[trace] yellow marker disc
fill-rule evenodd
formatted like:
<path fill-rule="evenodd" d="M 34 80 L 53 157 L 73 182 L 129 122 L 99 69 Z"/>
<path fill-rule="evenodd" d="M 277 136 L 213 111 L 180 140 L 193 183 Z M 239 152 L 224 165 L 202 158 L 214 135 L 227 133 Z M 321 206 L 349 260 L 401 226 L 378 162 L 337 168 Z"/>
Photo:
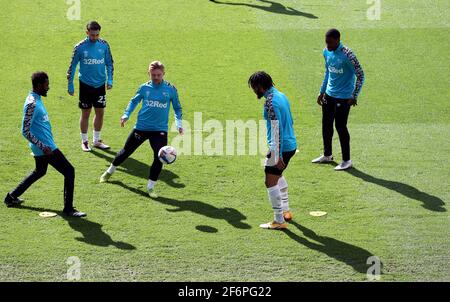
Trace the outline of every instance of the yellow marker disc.
<path fill-rule="evenodd" d="M 57 216 L 57 214 L 52 212 L 41 212 L 39 215 L 40 217 L 47 218 L 53 217 Z"/>
<path fill-rule="evenodd" d="M 327 215 L 327 212 L 321 211 L 312 211 L 308 214 L 312 215 L 310 216 L 319 217 Z"/>

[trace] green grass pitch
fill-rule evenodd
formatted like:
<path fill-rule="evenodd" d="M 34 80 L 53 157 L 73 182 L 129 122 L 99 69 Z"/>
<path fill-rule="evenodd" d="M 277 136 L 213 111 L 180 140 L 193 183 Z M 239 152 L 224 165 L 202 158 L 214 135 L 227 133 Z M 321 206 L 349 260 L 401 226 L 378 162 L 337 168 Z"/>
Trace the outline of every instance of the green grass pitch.
<path fill-rule="evenodd" d="M 229 0 L 230 4 L 219 4 L 204 0 L 132 1 L 81 1 L 81 20 L 70 20 L 65 16 L 70 6 L 63 1 L 1 0 L 0 93 L 1 110 L 0 145 L 0 192 L 5 195 L 35 166 L 27 144 L 20 132 L 23 102 L 30 88 L 30 74 L 38 69 L 48 71 L 51 90 L 45 102 L 58 146 L 76 168 L 75 206 L 88 214 L 87 219 L 41 218 L 37 215 L 44 210 L 61 211 L 63 179 L 53 168 L 24 194 L 25 205 L 17 210 L 0 206 L 0 281 L 65 281 L 70 255 L 81 259 L 81 281 L 367 281 L 367 258 L 374 255 L 383 262 L 381 281 L 450 281 L 450 220 L 448 203 L 450 196 L 450 122 L 449 89 L 450 77 L 449 2 L 445 0 L 382 0 L 380 20 L 369 20 L 366 13 L 371 5 L 362 0 L 278 0 L 272 5 L 266 1 Z M 152 150 L 145 144 L 124 164 L 106 185 L 97 181 L 124 142 L 136 119 L 136 112 L 125 128 L 120 128 L 119 119 L 126 105 L 140 84 L 148 80 L 146 72 L 149 62 L 157 58 L 167 65 L 166 79 L 177 86 L 184 111 L 184 119 L 194 125 L 194 112 L 201 112 L 204 122 L 214 118 L 224 124 L 226 120 L 262 120 L 262 105 L 247 86 L 248 75 L 262 68 L 271 74 L 278 88 L 290 98 L 300 151 L 293 159 L 285 175 L 289 183 L 290 201 L 295 217 L 287 232 L 263 231 L 257 225 L 271 219 L 272 214 L 263 180 L 262 155 L 232 156 L 180 155 L 176 163 L 165 168 L 158 185 L 161 198 L 153 201 L 144 194 Z M 355 51 L 365 71 L 366 81 L 357 107 L 351 110 L 349 125 L 355 169 L 340 173 L 334 172 L 331 165 L 314 166 L 309 161 L 321 153 L 321 111 L 315 101 L 323 76 L 324 32 L 331 27 L 338 27 L 343 34 L 342 40 Z M 66 94 L 67 82 L 65 76 L 74 44 L 84 38 L 84 26 L 89 19 L 96 19 L 102 26 L 102 37 L 110 43 L 115 62 L 115 87 L 109 92 L 103 136 L 112 147 L 111 152 L 82 153 L 80 148 L 78 100 Z M 327 217 L 315 218 L 307 213 L 314 210 L 328 211 Z M 339 142 L 335 134 L 334 143 L 335 156 L 340 159 Z M 171 131 L 169 142 L 177 135 Z"/>

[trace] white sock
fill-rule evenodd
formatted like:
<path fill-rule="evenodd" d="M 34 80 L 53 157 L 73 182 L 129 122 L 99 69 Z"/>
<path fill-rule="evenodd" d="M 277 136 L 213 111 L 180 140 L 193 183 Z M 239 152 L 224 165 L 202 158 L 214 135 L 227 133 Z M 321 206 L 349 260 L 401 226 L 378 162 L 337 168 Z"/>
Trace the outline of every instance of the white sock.
<path fill-rule="evenodd" d="M 278 185 L 273 186 L 267 189 L 269 197 L 270 202 L 271 202 L 273 210 L 274 210 L 274 220 L 279 223 L 284 223 L 285 221 L 284 220 L 282 206 L 281 198 L 280 189 Z"/>
<path fill-rule="evenodd" d="M 282 210 L 285 212 L 291 210 L 289 209 L 288 190 L 288 185 L 286 180 L 285 179 L 283 175 L 279 180 L 278 183 L 280 190 L 282 205 Z"/>
<path fill-rule="evenodd" d="M 156 181 L 151 180 L 149 179 L 147 186 L 147 188 L 148 190 L 153 189 L 156 184 Z"/>
<path fill-rule="evenodd" d="M 81 136 L 82 142 L 88 141 L 88 134 L 86 133 L 81 133 Z"/>
<path fill-rule="evenodd" d="M 95 131 L 94 129 L 93 133 L 93 137 L 94 143 L 98 142 L 100 139 L 100 137 L 101 131 Z"/>
<path fill-rule="evenodd" d="M 107 171 L 109 174 L 113 174 L 116 170 L 117 167 L 111 164 L 109 168 L 108 167 Z"/>

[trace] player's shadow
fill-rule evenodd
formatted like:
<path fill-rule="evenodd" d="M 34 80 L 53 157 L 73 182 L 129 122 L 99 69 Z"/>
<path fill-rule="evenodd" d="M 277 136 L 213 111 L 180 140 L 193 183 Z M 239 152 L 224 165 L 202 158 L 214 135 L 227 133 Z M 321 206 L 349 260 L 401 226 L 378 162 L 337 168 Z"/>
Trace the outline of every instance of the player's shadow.
<path fill-rule="evenodd" d="M 369 175 L 355 168 L 347 170 L 348 173 L 363 180 L 386 188 L 396 192 L 405 196 L 406 197 L 422 202 L 422 206 L 426 209 L 433 211 L 440 212 L 445 212 L 445 202 L 438 197 L 421 191 L 414 187 L 410 185 L 395 181 L 386 180 Z"/>
<path fill-rule="evenodd" d="M 304 234 L 305 238 L 298 235 L 288 229 L 283 230 L 284 233 L 288 235 L 291 239 L 308 248 L 315 250 L 350 266 L 357 272 L 366 274 L 370 265 L 366 263 L 369 257 L 373 256 L 372 253 L 362 248 L 336 239 L 329 237 L 317 235 L 315 232 L 292 220 L 289 224 L 294 226 Z"/>
<path fill-rule="evenodd" d="M 115 241 L 106 233 L 102 229 L 103 225 L 89 220 L 85 218 L 78 218 L 65 216 L 65 214 L 61 211 L 56 211 L 43 208 L 32 207 L 30 206 L 21 205 L 14 208 L 29 210 L 39 212 L 53 212 L 58 214 L 62 218 L 67 221 L 70 227 L 77 232 L 81 233 L 82 237 L 74 238 L 81 242 L 92 245 L 103 247 L 113 246 L 119 249 L 124 250 L 134 250 L 137 248 L 130 244 L 123 242 L 119 241 Z M 52 217 L 47 219 L 53 219 Z"/>
<path fill-rule="evenodd" d="M 203 225 L 200 225 L 196 226 L 196 229 L 202 232 L 207 233 L 216 233 L 219 231 L 215 228 L 210 226 Z"/>
<path fill-rule="evenodd" d="M 248 219 L 245 215 L 233 208 L 218 208 L 205 202 L 194 200 L 177 200 L 164 197 L 159 197 L 151 200 L 147 193 L 137 188 L 131 187 L 119 181 L 109 181 L 109 183 L 119 186 L 144 197 L 149 198 L 149 200 L 173 207 L 165 210 L 173 213 L 187 211 L 208 217 L 213 219 L 224 220 L 235 228 L 244 229 L 250 229 L 252 226 L 242 221 Z"/>
<path fill-rule="evenodd" d="M 150 166 L 131 157 L 128 157 L 122 165 L 117 168 L 117 170 L 138 177 L 140 177 L 147 180 L 149 175 Z M 158 180 L 165 182 L 168 185 L 175 188 L 184 188 L 185 184 L 181 183 L 179 180 L 179 176 L 171 171 L 163 168 L 159 177 Z M 91 153 L 98 157 L 102 158 L 106 160 L 111 163 L 115 157 L 116 153 L 110 150 L 104 150 L 100 152 L 93 150 L 92 149 Z"/>
<path fill-rule="evenodd" d="M 214 3 L 219 4 L 235 6 L 245 6 L 253 8 L 262 10 L 273 13 L 294 16 L 299 16 L 308 18 L 313 19 L 318 19 L 318 17 L 312 14 L 299 11 L 291 7 L 287 7 L 278 2 L 265 0 L 258 0 L 264 3 L 270 4 L 270 6 L 263 5 L 259 5 L 248 3 L 227 2 L 214 0 L 209 1 Z"/>

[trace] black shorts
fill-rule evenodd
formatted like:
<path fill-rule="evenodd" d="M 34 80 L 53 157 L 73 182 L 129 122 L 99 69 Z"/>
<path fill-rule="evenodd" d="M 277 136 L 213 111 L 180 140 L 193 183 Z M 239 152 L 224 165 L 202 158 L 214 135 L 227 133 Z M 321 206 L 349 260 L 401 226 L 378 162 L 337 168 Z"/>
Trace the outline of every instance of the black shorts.
<path fill-rule="evenodd" d="M 106 108 L 106 91 L 105 84 L 97 88 L 91 86 L 84 83 L 80 81 L 79 90 L 80 88 L 79 99 L 79 109 L 89 109 L 93 107 L 96 108 Z"/>
<path fill-rule="evenodd" d="M 292 157 L 296 154 L 296 150 L 292 150 L 294 151 L 283 152 L 282 155 L 283 160 L 285 164 L 285 168 L 283 169 L 286 169 Z M 280 170 L 275 166 L 265 166 L 265 173 L 269 174 L 278 175 L 282 175 L 282 174 L 284 170 Z M 268 160 L 271 156 L 271 152 L 270 151 L 267 155 Z"/>

